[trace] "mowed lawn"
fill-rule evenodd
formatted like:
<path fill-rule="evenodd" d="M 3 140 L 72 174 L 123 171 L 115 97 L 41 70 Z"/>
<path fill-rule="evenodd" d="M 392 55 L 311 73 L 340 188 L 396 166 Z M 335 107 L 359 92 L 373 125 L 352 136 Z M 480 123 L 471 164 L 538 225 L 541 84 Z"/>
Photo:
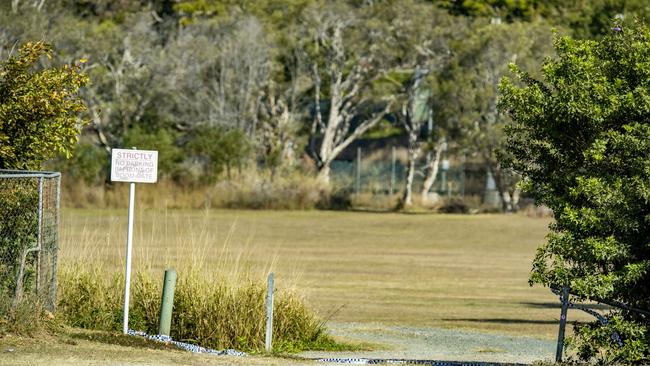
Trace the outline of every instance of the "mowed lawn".
<path fill-rule="evenodd" d="M 277 286 L 295 288 L 323 318 L 329 320 L 472 329 L 548 338 L 556 337 L 559 312 L 558 299 L 546 288 L 527 285 L 532 257 L 548 231 L 549 219 L 531 218 L 519 215 L 440 215 L 317 211 L 169 210 L 142 210 L 137 212 L 134 242 L 134 270 L 148 269 L 161 272 L 166 265 L 185 269 L 194 264 L 221 272 L 252 271 L 261 281 L 268 270 L 275 271 Z M 80 258 L 99 261 L 116 270 L 123 270 L 126 233 L 126 210 L 95 210 L 65 209 L 62 215 L 62 249 L 60 264 Z M 575 319 L 577 311 L 569 314 Z"/>

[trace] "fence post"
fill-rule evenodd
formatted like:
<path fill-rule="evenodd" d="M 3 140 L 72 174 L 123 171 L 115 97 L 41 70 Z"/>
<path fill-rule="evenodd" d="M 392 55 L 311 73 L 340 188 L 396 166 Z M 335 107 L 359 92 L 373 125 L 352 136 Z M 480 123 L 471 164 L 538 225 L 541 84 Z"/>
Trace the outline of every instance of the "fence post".
<path fill-rule="evenodd" d="M 159 323 L 159 330 L 158 334 L 170 336 L 170 332 L 174 297 L 176 279 L 176 271 L 172 268 L 165 270 L 161 305 Z"/>
<path fill-rule="evenodd" d="M 391 167 L 390 188 L 390 193 L 391 197 L 394 194 L 396 178 L 396 150 L 395 146 L 392 146 L 392 160 Z"/>
<path fill-rule="evenodd" d="M 273 319 L 273 309 L 274 287 L 274 273 L 269 273 L 267 281 L 267 290 L 266 313 L 266 330 L 265 345 L 265 349 L 267 353 L 271 352 L 272 348 L 272 341 Z"/>
<path fill-rule="evenodd" d="M 57 275 L 59 236 L 60 212 L 60 201 L 61 181 L 61 177 L 60 175 L 56 177 L 56 213 L 55 217 L 56 237 L 52 248 L 50 248 L 51 252 L 50 262 L 51 280 L 49 288 L 49 310 L 53 313 L 56 309 L 56 302 L 58 284 L 57 279 Z"/>
<path fill-rule="evenodd" d="M 44 178 L 39 176 L 38 183 L 38 192 L 39 196 L 38 207 L 38 220 L 37 249 L 37 257 L 36 290 L 37 296 L 40 297 L 42 289 L 42 266 L 41 268 L 42 263 L 43 227 L 43 190 Z"/>
<path fill-rule="evenodd" d="M 565 331 L 567 316 L 567 312 L 569 304 L 569 287 L 563 287 L 562 292 L 560 298 L 562 306 L 561 307 L 561 312 L 559 330 L 557 343 L 556 356 L 555 360 L 557 364 L 558 363 L 562 362 L 563 347 L 564 345 Z"/>

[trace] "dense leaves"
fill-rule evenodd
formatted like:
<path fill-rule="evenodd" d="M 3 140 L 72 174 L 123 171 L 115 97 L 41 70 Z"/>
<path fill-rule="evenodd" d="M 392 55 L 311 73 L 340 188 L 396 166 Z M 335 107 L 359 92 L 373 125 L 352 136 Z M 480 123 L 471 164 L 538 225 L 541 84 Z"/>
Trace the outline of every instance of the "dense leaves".
<path fill-rule="evenodd" d="M 59 154 L 69 155 L 76 142 L 81 124 L 77 116 L 86 108 L 78 95 L 79 88 L 86 84 L 88 78 L 80 73 L 77 66 L 51 67 L 36 71 L 35 65 L 43 56 L 52 57 L 52 50 L 50 46 L 41 42 L 23 44 L 17 56 L 11 57 L 0 64 L 0 168 L 27 169 L 38 169 L 42 162 Z"/>
<path fill-rule="evenodd" d="M 553 210 L 555 219 L 548 242 L 540 248 L 534 261 L 531 282 L 554 286 L 567 286 L 584 298 L 617 300 L 637 308 L 646 309 L 650 307 L 650 168 L 650 32 L 646 25 L 638 23 L 617 25 L 600 41 L 583 41 L 565 37 L 556 37 L 555 44 L 557 58 L 546 62 L 542 68 L 542 79 L 537 80 L 513 66 L 521 86 L 505 78 L 502 83 L 503 99 L 500 106 L 515 120 L 508 132 L 507 144 L 512 156 L 508 164 L 525 176 L 525 186 L 533 197 Z M 614 347 L 603 355 L 609 357 L 623 357 L 630 362 L 647 362 L 650 355 L 650 321 L 646 316 L 630 312 L 612 311 L 612 327 L 617 328 L 624 339 L 624 347 Z M 578 342 L 581 355 L 587 358 L 612 342 L 601 330 L 585 327 L 579 334 L 586 342 Z"/>

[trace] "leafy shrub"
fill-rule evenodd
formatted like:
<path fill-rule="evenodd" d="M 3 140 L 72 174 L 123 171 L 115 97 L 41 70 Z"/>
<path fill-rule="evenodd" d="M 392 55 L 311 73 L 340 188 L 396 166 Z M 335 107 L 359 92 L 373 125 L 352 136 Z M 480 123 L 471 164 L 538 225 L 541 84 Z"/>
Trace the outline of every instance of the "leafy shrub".
<path fill-rule="evenodd" d="M 547 61 L 541 69 L 543 81 L 533 79 L 526 73 L 514 68 L 522 86 L 517 86 L 506 78 L 502 83 L 503 98 L 500 106 L 509 113 L 514 122 L 508 131 L 508 146 L 512 156 L 507 163 L 525 176 L 525 187 L 532 197 L 552 210 L 555 219 L 547 243 L 539 249 L 533 263 L 531 282 L 558 287 L 568 286 L 583 299 L 613 299 L 641 309 L 650 309 L 650 259 L 648 207 L 650 195 L 650 59 L 650 31 L 644 24 L 614 25 L 610 34 L 599 41 L 584 41 L 563 37 L 555 39 L 557 59 Z M 608 327 L 598 328 L 594 325 L 579 327 L 574 342 L 582 359 L 605 355 L 608 359 L 628 363 L 647 363 L 650 359 L 650 318 L 633 312 L 613 311 L 608 315 L 612 321 Z M 606 334 L 613 328 L 617 329 L 623 340 L 622 348 Z"/>
<path fill-rule="evenodd" d="M 188 145 L 189 151 L 201 161 L 204 167 L 204 174 L 202 178 L 203 182 L 213 182 L 225 169 L 228 179 L 232 179 L 232 170 L 235 168 L 241 168 L 250 156 L 252 152 L 252 147 L 245 133 L 239 129 L 227 129 L 222 127 L 202 126 L 196 129 L 194 136 Z"/>
<path fill-rule="evenodd" d="M 25 250 L 36 245 L 38 226 L 37 208 L 38 204 L 38 191 L 35 180 L 11 179 L 13 180 L 0 180 L 0 228 L 0 296 L 13 299 L 22 258 L 25 254 Z M 33 277 L 26 273 L 25 289 L 35 286 Z M 28 256 L 26 264 L 28 269 L 33 267 L 34 256 Z"/>
<path fill-rule="evenodd" d="M 51 67 L 40 70 L 35 70 L 42 57 L 52 58 L 53 51 L 50 45 L 40 42 L 27 42 L 20 47 L 17 56 L 11 57 L 4 61 L 0 60 L 0 169 L 38 169 L 43 161 L 54 157 L 60 153 L 69 156 L 78 136 L 80 126 L 78 114 L 85 110 L 85 106 L 77 91 L 88 82 L 88 77 L 78 71 L 80 67 L 67 65 L 60 68 Z"/>
<path fill-rule="evenodd" d="M 459 214 L 465 214 L 469 213 L 469 207 L 466 202 L 459 198 L 444 198 L 440 204 L 437 208 L 437 211 L 442 213 Z"/>
<path fill-rule="evenodd" d="M 125 135 L 122 142 L 123 148 L 127 148 L 136 147 L 141 150 L 158 150 L 158 166 L 159 178 L 170 177 L 177 179 L 184 173 L 182 165 L 184 155 L 181 149 L 177 146 L 175 136 L 169 130 L 163 129 L 149 131 L 137 126 L 128 131 Z"/>
<path fill-rule="evenodd" d="M 67 181 L 82 182 L 86 185 L 101 185 L 107 180 L 109 172 L 110 156 L 106 150 L 94 144 L 85 142 L 80 142 L 74 147 L 73 156 L 69 159 L 59 159 L 47 164 L 48 168 L 54 170 L 62 172 Z"/>
<path fill-rule="evenodd" d="M 350 192 L 346 190 L 342 189 L 338 189 L 328 194 L 330 195 L 325 196 L 318 202 L 317 207 L 320 209 L 343 210 L 351 209 L 352 205 L 352 197 Z"/>

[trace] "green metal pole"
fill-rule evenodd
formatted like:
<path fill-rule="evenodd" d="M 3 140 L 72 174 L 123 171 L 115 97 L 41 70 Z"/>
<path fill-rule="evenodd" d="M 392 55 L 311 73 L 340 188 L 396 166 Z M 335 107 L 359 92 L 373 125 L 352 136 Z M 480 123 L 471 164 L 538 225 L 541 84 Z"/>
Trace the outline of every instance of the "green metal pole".
<path fill-rule="evenodd" d="M 160 313 L 159 328 L 159 334 L 169 336 L 171 324 L 173 303 L 176 280 L 176 273 L 174 269 L 167 269 L 165 272 Z"/>

